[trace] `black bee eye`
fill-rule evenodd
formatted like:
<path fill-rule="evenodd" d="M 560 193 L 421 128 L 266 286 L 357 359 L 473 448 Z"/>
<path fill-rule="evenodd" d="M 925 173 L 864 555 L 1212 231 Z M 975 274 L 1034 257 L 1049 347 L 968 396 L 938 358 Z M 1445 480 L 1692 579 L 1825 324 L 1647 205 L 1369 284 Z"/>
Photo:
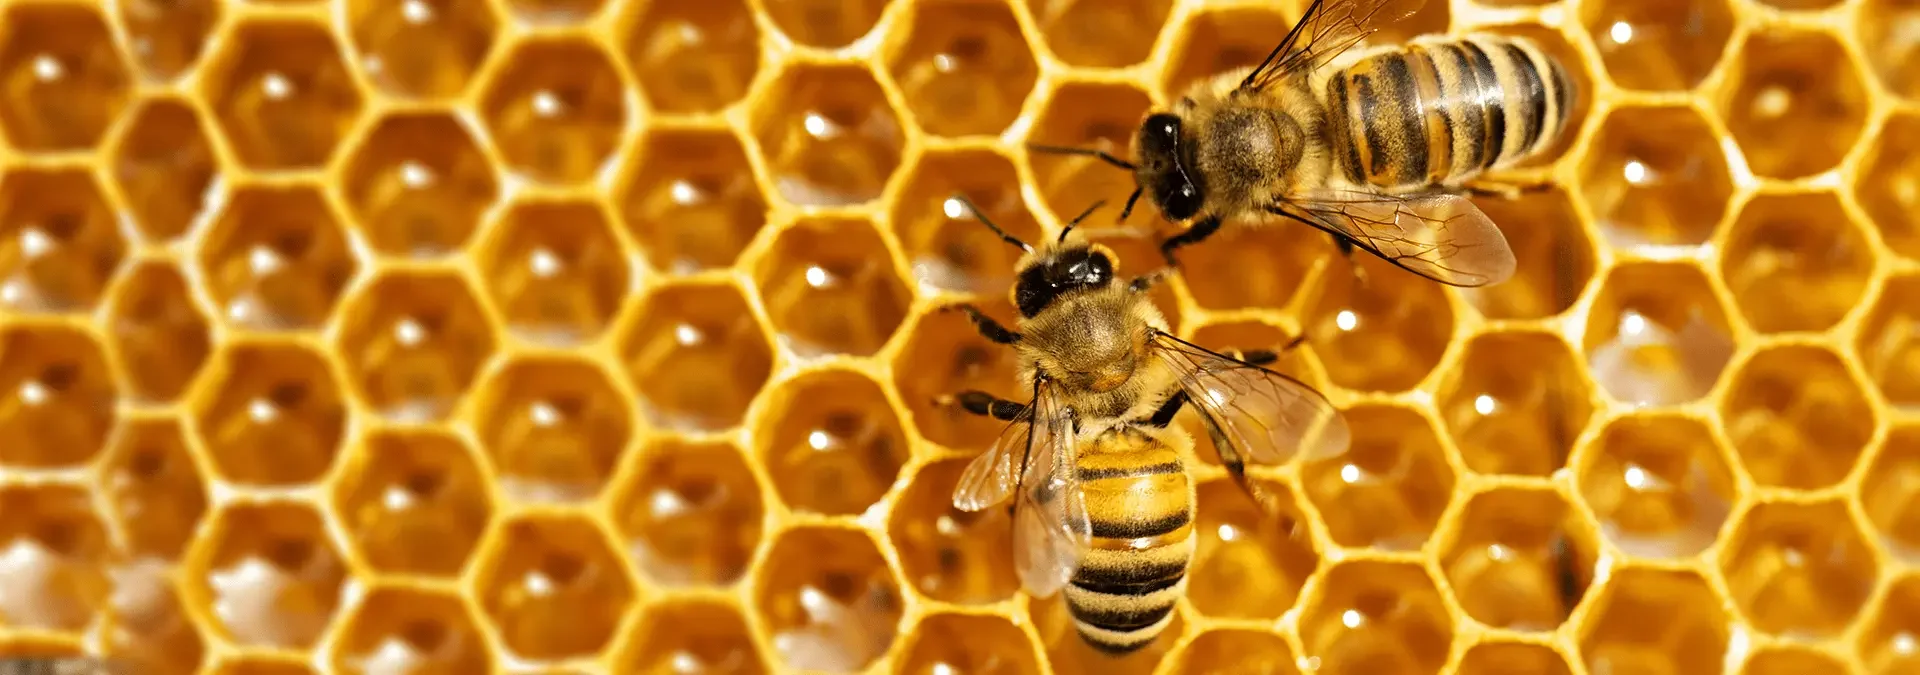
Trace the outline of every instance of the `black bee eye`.
<path fill-rule="evenodd" d="M 1194 217 L 1199 211 L 1203 201 L 1199 190 L 1192 183 L 1183 180 L 1165 194 L 1161 200 L 1166 216 L 1173 220 L 1184 220 Z"/>
<path fill-rule="evenodd" d="M 1141 149 L 1148 154 L 1160 154 L 1173 152 L 1178 143 L 1181 124 L 1179 117 L 1161 112 L 1152 116 L 1143 124 L 1141 131 Z"/>

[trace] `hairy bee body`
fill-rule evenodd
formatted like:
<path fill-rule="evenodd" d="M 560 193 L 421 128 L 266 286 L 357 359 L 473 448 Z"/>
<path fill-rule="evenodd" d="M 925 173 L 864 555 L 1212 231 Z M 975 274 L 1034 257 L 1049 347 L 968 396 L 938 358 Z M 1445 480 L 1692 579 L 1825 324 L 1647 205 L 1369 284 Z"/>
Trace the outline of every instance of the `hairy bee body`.
<path fill-rule="evenodd" d="M 1451 38 L 1422 37 L 1405 44 L 1371 50 L 1349 66 L 1332 72 L 1317 88 L 1326 113 L 1325 135 L 1334 156 L 1333 172 L 1352 184 L 1397 193 L 1439 186 L 1457 187 L 1491 170 L 1511 167 L 1542 153 L 1564 134 L 1578 89 L 1560 63 L 1527 38 L 1487 34 Z"/>
<path fill-rule="evenodd" d="M 1092 536 L 1078 568 L 1064 588 L 1065 601 L 1080 636 L 1096 649 L 1115 654 L 1129 653 L 1151 643 L 1172 621 L 1174 605 L 1186 589 L 1186 573 L 1197 549 L 1193 528 L 1195 493 L 1178 445 L 1191 445 L 1187 437 L 1177 431 L 1137 425 L 1124 425 L 1109 429 L 1082 445 L 1077 464 Z"/>

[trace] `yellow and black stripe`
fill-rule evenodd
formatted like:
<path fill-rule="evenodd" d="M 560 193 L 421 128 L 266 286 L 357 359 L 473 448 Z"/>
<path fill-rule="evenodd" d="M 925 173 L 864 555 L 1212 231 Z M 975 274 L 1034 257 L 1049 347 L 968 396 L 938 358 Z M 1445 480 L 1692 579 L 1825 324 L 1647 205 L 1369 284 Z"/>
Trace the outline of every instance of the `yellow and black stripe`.
<path fill-rule="evenodd" d="M 1096 649 L 1116 655 L 1132 652 L 1152 642 L 1172 620 L 1174 606 L 1186 587 L 1186 571 L 1193 558 L 1196 542 L 1193 536 L 1194 490 L 1177 452 L 1140 431 L 1123 427 L 1096 440 L 1079 458 L 1079 472 L 1093 539 L 1063 594 L 1081 637 Z"/>
<path fill-rule="evenodd" d="M 1459 185 L 1486 171 L 1512 166 L 1548 148 L 1564 133 L 1578 93 L 1577 86 L 1560 63 L 1532 41 L 1519 37 L 1479 34 L 1458 38 L 1416 40 L 1403 47 L 1376 53 L 1333 75 L 1327 84 L 1328 131 L 1341 174 L 1355 184 L 1391 188 L 1416 188 L 1434 185 Z"/>

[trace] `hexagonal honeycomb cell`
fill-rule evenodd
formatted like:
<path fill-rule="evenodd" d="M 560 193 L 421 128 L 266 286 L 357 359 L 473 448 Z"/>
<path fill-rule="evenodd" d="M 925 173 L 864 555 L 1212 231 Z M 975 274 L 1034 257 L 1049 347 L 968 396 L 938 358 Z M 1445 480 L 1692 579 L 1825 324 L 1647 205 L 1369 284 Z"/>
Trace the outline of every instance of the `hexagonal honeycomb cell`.
<path fill-rule="evenodd" d="M 1576 469 L 1580 496 L 1596 516 L 1603 534 L 1628 555 L 1644 558 L 1695 556 L 1712 544 L 1739 498 L 1738 485 L 1731 453 L 1708 426 L 1697 419 L 1669 412 L 1619 418 L 1607 424 L 1582 452 Z"/>
<path fill-rule="evenodd" d="M 466 88 L 489 52 L 499 28 L 494 9 L 485 0 L 418 0 L 396 3 L 379 0 L 349 0 L 346 16 L 361 71 L 383 92 L 399 98 L 439 98 L 456 96 Z"/>
<path fill-rule="evenodd" d="M 1709 240 L 1726 209 L 1734 187 L 1725 158 L 1718 150 L 1718 135 L 1697 109 L 1679 105 L 1622 107 L 1609 113 L 1594 136 L 1580 170 L 1580 185 L 1599 231 L 1616 248 L 1630 250 L 1649 248 L 1702 245 Z"/>
<path fill-rule="evenodd" d="M 135 267 L 127 276 L 110 306 L 112 345 L 135 398 L 163 403 L 179 397 L 192 382 L 212 350 L 208 319 L 191 294 L 191 288 L 179 269 L 168 263 L 147 262 Z"/>
<path fill-rule="evenodd" d="M 481 255 L 487 289 L 508 330 L 533 341 L 559 346 L 591 342 L 607 329 L 630 288 L 631 269 L 608 215 L 594 203 L 570 201 L 518 202 L 495 228 Z"/>
<path fill-rule="evenodd" d="M 1031 675 L 1042 672 L 1028 637 L 1007 619 L 993 616 L 946 613 L 929 615 L 921 619 L 905 640 L 909 644 L 897 672 L 908 673 L 987 672 L 1008 675 Z M 965 641 L 951 639 L 957 635 L 969 636 Z"/>
<path fill-rule="evenodd" d="M 482 447 L 492 461 L 499 487 L 511 498 L 521 501 L 568 501 L 592 499 L 610 479 L 635 433 L 630 404 L 595 363 L 574 357 L 558 356 L 519 357 L 498 368 L 479 389 L 482 393 L 475 430 Z"/>
<path fill-rule="evenodd" d="M 323 24 L 270 18 L 234 26 L 222 51 L 213 55 L 200 94 L 211 104 L 234 153 L 248 168 L 263 171 L 321 168 L 357 120 L 366 98 L 344 60 L 338 39 Z"/>
<path fill-rule="evenodd" d="M 729 267 L 767 221 L 767 205 L 738 136 L 723 130 L 667 128 L 650 131 L 634 153 L 636 163 L 628 169 L 616 208 L 633 240 L 644 243 L 645 258 L 655 270 L 679 274 Z"/>
<path fill-rule="evenodd" d="M 1483 642 L 1472 647 L 1463 656 L 1457 670 L 1462 675 L 1568 675 L 1572 672 L 1565 659 L 1552 648 L 1544 645 L 1524 642 Z"/>
<path fill-rule="evenodd" d="M 1337 565 L 1325 573 L 1325 586 L 1301 614 L 1300 635 L 1306 657 L 1318 660 L 1319 672 L 1348 673 L 1402 672 L 1437 672 L 1445 662 L 1453 636 L 1453 620 L 1426 570 L 1414 564 L 1374 561 L 1356 561 Z"/>
<path fill-rule="evenodd" d="M 639 628 L 632 633 L 618 672 L 651 675 L 665 675 L 688 672 L 718 672 L 754 675 L 767 672 L 767 667 L 744 617 L 731 603 L 695 600 L 651 605 L 642 614 Z"/>
<path fill-rule="evenodd" d="M 1912 644 L 1916 634 L 1920 634 L 1920 575 L 1909 574 L 1890 585 L 1882 594 L 1856 644 L 1859 663 L 1869 672 L 1878 675 L 1889 675 L 1920 666 L 1920 654 L 1916 652 Z"/>
<path fill-rule="evenodd" d="M 1844 502 L 1830 500 L 1810 503 L 1761 503 L 1746 512 L 1720 556 L 1721 571 L 1735 600 L 1750 624 L 1766 632 L 1801 638 L 1831 637 L 1845 630 L 1874 590 L 1878 563 Z"/>
<path fill-rule="evenodd" d="M 1468 615 L 1485 625 L 1522 631 L 1546 632 L 1558 628 L 1583 598 L 1593 578 L 1598 544 L 1587 539 L 1577 511 L 1553 490 L 1502 488 L 1476 495 L 1467 502 L 1441 556 L 1442 569 L 1457 600 Z"/>
<path fill-rule="evenodd" d="M 1468 343 L 1455 368 L 1441 385 L 1440 410 L 1467 467 L 1479 472 L 1547 476 L 1565 465 L 1576 435 L 1586 427 L 1592 405 L 1575 356 L 1563 340 L 1553 334 L 1513 332 L 1480 336 Z"/>
<path fill-rule="evenodd" d="M 90 461 L 104 447 L 117 418 L 114 402 L 119 394 L 105 352 L 92 336 L 70 325 L 17 323 L 0 328 L 0 355 L 4 355 L 6 365 L 0 367 L 0 434 L 10 441 L 0 447 L 0 466 L 27 468 L 73 467 Z"/>
<path fill-rule="evenodd" d="M 1890 430 L 1875 452 L 1874 457 L 1864 474 L 1859 497 L 1865 516 L 1876 528 L 1883 541 L 1896 557 L 1920 560 L 1920 502 L 1915 501 L 1920 495 L 1908 482 L 1920 476 L 1920 430 L 1903 424 Z"/>
<path fill-rule="evenodd" d="M 164 81 L 175 79 L 192 69 L 201 58 L 221 13 L 221 3 L 211 0 L 131 0 L 115 4 L 117 24 L 124 32 L 127 50 L 133 65 L 150 81 Z"/>
<path fill-rule="evenodd" d="M 1197 550 L 1188 574 L 1187 596 L 1194 609 L 1207 616 L 1242 619 L 1276 619 L 1294 606 L 1305 583 L 1318 567 L 1319 559 L 1306 517 L 1287 486 L 1267 483 L 1260 487 L 1281 506 L 1272 512 L 1257 504 L 1241 486 L 1230 480 L 1212 480 L 1197 487 Z"/>
<path fill-rule="evenodd" d="M 145 236 L 151 240 L 166 241 L 182 237 L 213 205 L 210 192 L 221 176 L 220 158 L 214 152 L 202 114 L 186 99 L 149 98 L 128 113 L 132 120 L 126 124 L 113 151 L 113 177 Z"/>
<path fill-rule="evenodd" d="M 1023 401 L 1011 348 L 986 341 L 949 303 L 973 302 L 1006 325 L 1017 249 L 992 235 L 956 197 L 1034 245 L 1099 200 L 1082 234 L 1117 253 L 1121 278 L 1162 270 L 1157 243 L 1177 230 L 1149 200 L 1119 222 L 1134 177 L 1095 158 L 1033 151 L 1026 143 L 1098 148 L 1130 160 L 1142 118 L 1215 74 L 1262 60 L 1311 0 L 708 0 L 260 0 L 24 0 L 0 5 L 0 138 L 0 437 L 0 484 L 0 563 L 17 582 L 0 589 L 0 655 L 102 656 L 153 675 L 736 673 L 1235 673 L 1384 672 L 1525 675 L 1909 673 L 1919 667 L 1920 515 L 1920 365 L 1909 327 L 1920 314 L 1917 66 L 1911 0 L 1429 0 L 1358 47 L 1477 32 L 1530 37 L 1558 59 L 1582 93 L 1563 138 L 1502 181 L 1533 185 L 1516 196 L 1468 195 L 1506 233 L 1517 275 L 1494 287 L 1450 290 L 1365 255 L 1350 265 L 1310 226 L 1225 227 L 1149 294 L 1175 334 L 1210 349 L 1302 347 L 1269 366 L 1327 393 L 1355 432 L 1348 453 L 1253 470 L 1261 503 L 1228 477 L 1198 415 L 1178 420 L 1193 440 L 1196 554 L 1170 628 L 1150 646 L 1118 660 L 1087 645 L 1059 600 L 1020 593 L 1007 510 L 956 511 L 950 497 L 963 469 L 1008 426 L 936 403 L 969 388 Z"/>
<path fill-rule="evenodd" d="M 572 514 L 525 515 L 505 523 L 490 540 L 492 548 L 482 552 L 470 591 L 494 626 L 502 645 L 515 657 L 548 661 L 594 656 L 609 647 L 638 593 L 625 565 L 613 550 L 607 536 L 593 521 Z"/>
<path fill-rule="evenodd" d="M 879 384 L 865 376 L 846 370 L 822 370 L 789 380 L 765 397 L 772 409 L 767 425 L 756 434 L 761 440 L 760 457 L 784 502 L 797 511 L 842 515 L 859 515 L 886 494 L 910 453 L 902 428 Z"/>
<path fill-rule="evenodd" d="M 886 343 L 904 317 L 913 296 L 901 280 L 878 232 L 867 222 L 841 219 L 821 219 L 799 222 L 785 229 L 755 267 L 756 279 L 762 302 L 786 348 L 804 357 L 834 354 L 871 355 Z"/>
<path fill-rule="evenodd" d="M 516 173 L 536 181 L 561 184 L 583 183 L 595 179 L 612 157 L 626 130 L 629 113 L 628 88 L 608 54 L 590 42 L 552 38 L 535 38 L 515 45 L 504 55 L 506 66 L 494 72 L 483 98 L 482 112 L 499 157 Z"/>
<path fill-rule="evenodd" d="M 832 48 L 847 45 L 867 34 L 874 28 L 887 4 L 887 0 L 858 0 L 854 2 L 833 2 L 826 0 L 772 0 L 764 4 L 764 18 L 770 21 L 790 39 L 801 44 L 815 47 Z"/>
<path fill-rule="evenodd" d="M 498 197 L 499 185 L 489 159 L 476 144 L 475 136 L 457 117 L 436 113 L 403 113 L 380 118 L 366 137 L 359 140 L 342 176 L 346 201 L 362 234 L 376 251 L 396 257 L 435 257 L 459 250 L 479 227 L 479 221 Z"/>
<path fill-rule="evenodd" d="M 1759 176 L 1794 180 L 1834 168 L 1853 146 L 1865 126 L 1868 103 L 1863 80 L 1841 43 L 1828 33 L 1796 29 L 1770 29 L 1751 34 L 1739 48 L 1738 59 L 1719 96 L 1721 113 L 1749 166 Z M 1803 138 L 1804 142 L 1781 142 L 1788 137 Z"/>
<path fill-rule="evenodd" d="M 1513 223 L 1519 226 L 1502 228 L 1503 234 L 1518 263 L 1515 276 L 1505 283 L 1464 290 L 1463 295 L 1481 315 L 1491 319 L 1536 319 L 1561 314 L 1572 308 L 1600 269 L 1592 239 L 1575 208 L 1576 196 L 1563 188 L 1524 193 L 1513 199 L 1474 199 L 1474 203 L 1495 223 Z"/>
<path fill-rule="evenodd" d="M 1013 566 L 1011 539 L 1003 534 L 1011 531 L 1012 521 L 1005 509 L 961 510 L 952 505 L 954 491 L 971 458 L 946 460 L 923 466 L 915 474 L 905 494 L 897 501 L 888 532 L 898 553 L 907 584 L 925 596 L 939 601 L 962 604 L 984 604 L 1012 598 L 1021 585 Z"/>
<path fill-rule="evenodd" d="M 700 3 L 653 3 L 631 24 L 626 57 L 652 110 L 675 113 L 715 112 L 743 98 L 759 67 L 758 44 L 762 37 L 745 0 L 720 0 Z"/>
<path fill-rule="evenodd" d="M 7 89 L 0 105 L 0 126 L 13 146 L 29 151 L 50 152 L 86 149 L 96 144 L 121 111 L 130 94 L 130 76 L 123 57 L 99 11 L 80 5 L 42 3 L 11 6 L 0 17 L 0 73 Z"/>
<path fill-rule="evenodd" d="M 1920 171 L 1908 160 L 1914 148 L 1920 147 L 1920 115 L 1893 115 L 1873 133 L 1874 143 L 1869 144 L 1866 160 L 1854 185 L 1856 198 L 1889 250 L 1909 258 L 1920 257 L 1920 219 L 1914 216 L 1920 209 L 1920 191 L 1913 187 L 1920 178 Z"/>
<path fill-rule="evenodd" d="M 308 186 L 263 186 L 241 187 L 230 195 L 201 245 L 198 260 L 203 281 L 219 313 L 229 323 L 253 329 L 314 329 L 327 320 L 359 265 L 339 220 L 320 191 Z"/>
<path fill-rule="evenodd" d="M 0 615 L 13 630 L 78 632 L 106 608 L 116 585 L 109 576 L 114 546 L 101 519 L 90 502 L 88 492 L 77 485 L 48 484 L 37 486 L 8 486 L 0 489 L 0 508 L 10 515 L 0 529 L 0 569 L 6 572 L 5 593 L 0 594 Z"/>
<path fill-rule="evenodd" d="M 1825 487 L 1845 478 L 1874 432 L 1875 416 L 1860 383 L 1856 382 L 1837 353 L 1814 346 L 1782 346 L 1755 353 L 1734 377 L 1721 410 L 1728 435 L 1746 470 L 1758 484 L 1807 489 Z"/>
<path fill-rule="evenodd" d="M 399 420 L 432 420 L 444 417 L 456 407 L 495 348 L 495 329 L 462 276 L 442 271 L 410 271 L 381 276 L 362 289 L 354 301 L 342 307 L 342 323 L 336 348 L 345 359 L 348 377 L 363 400 L 381 414 Z"/>
<path fill-rule="evenodd" d="M 1604 280 L 1591 309 L 1582 343 L 1590 376 L 1612 400 L 1632 406 L 1669 406 L 1697 400 L 1711 391 L 1733 354 L 1736 343 L 1726 312 L 1703 272 L 1695 265 L 1680 263 L 1635 263 L 1615 267 Z"/>
<path fill-rule="evenodd" d="M 1716 592 L 1696 572 L 1637 568 L 1615 570 L 1580 639 L 1580 652 L 1589 672 L 1719 672 L 1731 628 Z"/>
<path fill-rule="evenodd" d="M 81 312 L 91 309 L 101 298 L 128 248 L 99 186 L 88 171 L 78 168 L 13 169 L 0 176 L 0 273 L 0 306 L 15 312 Z"/>
<path fill-rule="evenodd" d="M 474 452 L 456 435 L 434 431 L 412 430 L 382 430 L 360 440 L 345 460 L 341 478 L 335 483 L 332 505 L 354 551 L 375 570 L 387 573 L 455 577 L 461 572 L 489 525 L 492 509 L 488 478 L 481 471 Z"/>
<path fill-rule="evenodd" d="M 809 206 L 852 205 L 876 200 L 901 162 L 905 142 L 899 117 L 891 110 L 882 88 L 865 66 L 837 63 L 819 65 L 798 65 L 778 76 L 780 89 L 753 109 L 751 127 L 776 193 L 790 203 Z"/>
<path fill-rule="evenodd" d="M 763 488 L 756 480 L 740 450 L 727 444 L 661 441 L 642 451 L 633 472 L 626 474 L 611 512 L 620 537 L 645 578 L 664 587 L 732 583 L 745 575 L 761 535 L 764 510 Z"/>
<path fill-rule="evenodd" d="M 778 659 L 790 668 L 841 673 L 859 671 L 888 651 L 899 635 L 903 614 L 901 588 L 870 538 L 859 530 L 814 526 L 787 530 L 772 543 L 769 558 L 791 563 L 762 569 L 753 604 Z"/>
<path fill-rule="evenodd" d="M 1316 353 L 1322 357 L 1330 380 L 1341 387 L 1364 391 L 1393 392 L 1413 389 L 1437 367 L 1452 337 L 1454 320 L 1453 307 L 1438 284 L 1400 269 L 1374 255 L 1356 255 L 1353 266 L 1343 270 L 1337 264 L 1322 277 L 1322 288 L 1303 316 L 1305 332 Z"/>
<path fill-rule="evenodd" d="M 889 33 L 897 39 L 887 60 L 889 72 L 901 88 L 916 121 L 925 132 L 938 136 L 997 135 L 1016 119 L 1039 71 L 1011 11 L 998 3 L 946 2 L 922 3 L 916 7 L 909 30 Z"/>
<path fill-rule="evenodd" d="M 1432 534 L 1455 489 L 1455 476 L 1434 424 L 1414 409 L 1387 404 L 1364 404 L 1342 410 L 1352 433 L 1351 448 L 1343 455 L 1310 461 L 1301 466 L 1301 483 L 1306 496 L 1315 504 L 1333 541 L 1343 546 L 1419 551 Z"/>
<path fill-rule="evenodd" d="M 127 535 L 126 550 L 131 554 L 177 561 L 193 538 L 197 527 L 208 507 L 206 480 L 180 422 L 170 417 L 151 416 L 126 420 L 109 449 L 98 479 L 98 490 L 105 496 L 111 517 Z"/>
<path fill-rule="evenodd" d="M 217 634 L 234 644 L 290 650 L 312 649 L 327 633 L 350 581 L 349 569 L 327 531 L 324 515 L 299 501 L 277 500 L 229 505 L 212 515 L 208 533 L 198 538 L 188 568 L 199 572 L 192 579 L 190 592 L 199 606 L 211 608 Z"/>
<path fill-rule="evenodd" d="M 459 596 L 453 593 L 394 586 L 374 588 L 345 619 L 340 631 L 340 641 L 334 645 L 331 666 L 337 673 L 375 673 L 397 668 L 414 669 L 430 672 L 483 672 L 488 668 L 491 657 L 484 637 Z"/>
<path fill-rule="evenodd" d="M 994 236 L 957 197 L 964 197 L 989 221 L 1012 237 L 1029 242 L 1037 240 L 1042 230 L 1019 193 L 1020 180 L 1015 167 L 1005 156 L 988 150 L 967 148 L 930 152 L 919 157 L 890 215 L 896 239 L 904 250 L 911 280 L 923 287 L 984 295 L 998 295 L 1014 283 L 1014 267 L 1023 252 Z"/>
<path fill-rule="evenodd" d="M 1762 332 L 1819 331 L 1830 329 L 1858 305 L 1867 290 L 1875 265 L 1874 252 L 1835 194 L 1815 193 L 1760 194 L 1743 206 L 1729 237 L 1720 272 L 1748 324 Z"/>
<path fill-rule="evenodd" d="M 1052 56 L 1073 66 L 1115 68 L 1132 65 L 1146 58 L 1156 42 L 1156 36 L 1169 15 L 1173 4 L 1170 0 L 1128 0 L 1115 4 L 1077 0 L 1026 0 L 1027 7 Z"/>
<path fill-rule="evenodd" d="M 315 482 L 329 470 L 345 435 L 348 413 L 332 362 L 325 355 L 300 343 L 280 340 L 261 340 L 225 346 L 213 363 L 197 397 L 196 429 L 218 473 L 228 481 L 273 485 Z"/>
<path fill-rule="evenodd" d="M 1258 673 L 1272 675 L 1296 675 L 1299 671 L 1294 651 L 1282 637 L 1272 633 L 1241 629 L 1218 629 L 1205 632 L 1190 640 L 1177 656 L 1173 672 L 1185 675 L 1199 675 L 1203 673 L 1231 673 L 1237 675 L 1251 675 Z"/>
<path fill-rule="evenodd" d="M 1726 0 L 1686 0 L 1668 3 L 1612 2 L 1580 1 L 1579 19 L 1601 57 L 1607 74 L 1620 86 L 1636 90 L 1659 91 L 1687 90 L 1697 87 L 1722 58 L 1739 17 Z"/>
<path fill-rule="evenodd" d="M 772 355 L 766 332 L 750 312 L 745 296 L 735 286 L 704 283 L 660 287 L 644 297 L 638 310 L 627 315 L 639 317 L 623 329 L 621 357 L 641 399 L 640 409 L 652 424 L 661 427 L 712 431 L 742 424 L 748 406 L 771 374 Z"/>
<path fill-rule="evenodd" d="M 1898 0 L 1868 0 L 1858 13 L 1857 41 L 1882 85 L 1896 94 L 1911 99 L 1920 98 L 1920 85 L 1915 84 L 1914 75 L 1920 72 L 1920 53 L 1911 39 L 1901 34 L 1897 28 L 1915 16 L 1915 8 Z"/>

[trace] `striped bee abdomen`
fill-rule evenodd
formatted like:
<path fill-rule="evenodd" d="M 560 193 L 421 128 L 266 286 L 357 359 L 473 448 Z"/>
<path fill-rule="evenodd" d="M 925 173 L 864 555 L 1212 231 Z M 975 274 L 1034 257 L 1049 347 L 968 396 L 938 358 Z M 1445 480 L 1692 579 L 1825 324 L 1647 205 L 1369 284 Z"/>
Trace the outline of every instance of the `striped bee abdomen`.
<path fill-rule="evenodd" d="M 1436 185 L 1457 186 L 1489 170 L 1511 166 L 1536 155 L 1553 144 L 1564 133 L 1579 92 L 1562 64 L 1529 39 L 1500 35 L 1476 34 L 1458 38 L 1424 38 L 1368 56 L 1330 77 L 1326 90 L 1329 136 L 1340 174 L 1355 184 L 1391 189 L 1415 189 Z"/>
<path fill-rule="evenodd" d="M 1079 634 L 1095 648 L 1114 654 L 1130 653 L 1152 642 L 1172 620 L 1174 605 L 1186 587 L 1185 574 L 1194 554 L 1192 485 L 1176 452 L 1136 432 L 1108 434 L 1080 457 L 1080 476 L 1093 538 L 1080 566 L 1063 593 Z"/>

